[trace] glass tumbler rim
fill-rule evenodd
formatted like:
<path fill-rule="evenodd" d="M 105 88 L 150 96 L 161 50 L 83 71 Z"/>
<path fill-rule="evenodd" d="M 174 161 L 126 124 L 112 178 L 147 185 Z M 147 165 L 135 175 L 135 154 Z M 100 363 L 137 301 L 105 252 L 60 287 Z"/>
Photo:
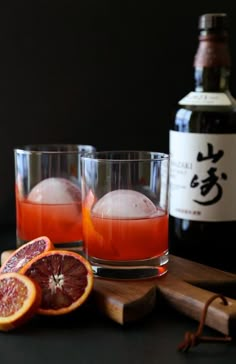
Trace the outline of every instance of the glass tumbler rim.
<path fill-rule="evenodd" d="M 19 146 L 14 147 L 13 149 L 14 153 L 23 154 L 68 154 L 89 153 L 96 151 L 96 147 L 90 144 L 86 144 L 66 143 L 38 143 L 40 144 L 34 143 L 36 144 L 26 144 Z M 87 149 L 85 148 L 89 148 L 92 149 L 88 152 L 82 148 Z"/>
<path fill-rule="evenodd" d="M 155 151 L 151 150 L 126 149 L 124 150 L 109 150 L 99 151 L 85 152 L 81 157 L 82 160 L 95 160 L 99 162 L 129 162 L 160 161 L 169 160 L 169 154 L 164 152 Z M 116 158 L 117 155 L 120 155 L 120 157 Z"/>

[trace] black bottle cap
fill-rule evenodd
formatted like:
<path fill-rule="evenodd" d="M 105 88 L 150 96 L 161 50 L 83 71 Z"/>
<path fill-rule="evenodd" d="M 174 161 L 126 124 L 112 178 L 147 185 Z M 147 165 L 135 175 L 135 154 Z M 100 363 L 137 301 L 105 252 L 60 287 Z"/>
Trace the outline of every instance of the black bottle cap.
<path fill-rule="evenodd" d="M 201 30 L 226 30 L 228 27 L 228 23 L 227 14 L 223 13 L 207 13 L 209 14 L 204 14 L 199 17 L 199 21 L 198 28 Z"/>

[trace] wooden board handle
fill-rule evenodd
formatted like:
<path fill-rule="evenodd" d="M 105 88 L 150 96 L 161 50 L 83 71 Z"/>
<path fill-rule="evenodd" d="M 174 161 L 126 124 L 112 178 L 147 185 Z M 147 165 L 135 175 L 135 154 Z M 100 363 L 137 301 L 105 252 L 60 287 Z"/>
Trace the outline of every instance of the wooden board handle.
<path fill-rule="evenodd" d="M 173 278 L 170 274 L 158 280 L 157 287 L 158 290 L 168 303 L 170 305 L 180 312 L 198 321 L 200 321 L 206 303 L 215 293 L 192 285 L 183 281 Z M 236 331 L 236 300 L 226 297 L 228 305 L 224 305 L 221 299 L 219 297 L 211 303 L 208 308 L 205 323 L 208 326 L 226 335 L 235 335 Z"/>

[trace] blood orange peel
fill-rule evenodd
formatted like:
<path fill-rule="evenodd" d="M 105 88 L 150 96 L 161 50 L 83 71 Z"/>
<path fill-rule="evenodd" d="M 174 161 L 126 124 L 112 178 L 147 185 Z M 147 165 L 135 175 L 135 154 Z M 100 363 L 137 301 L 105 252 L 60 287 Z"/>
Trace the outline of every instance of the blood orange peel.
<path fill-rule="evenodd" d="M 20 269 L 29 261 L 36 256 L 46 251 L 53 250 L 54 246 L 50 239 L 46 236 L 40 236 L 26 243 L 11 253 L 6 260 L 5 260 L 0 269 L 0 274 L 10 272 L 19 272 Z"/>
<path fill-rule="evenodd" d="M 24 324 L 35 315 L 41 303 L 42 296 L 41 289 L 37 283 L 33 281 L 28 277 L 15 272 L 8 273 L 4 273 L 0 275 L 0 331 L 9 331 L 14 329 Z"/>
<path fill-rule="evenodd" d="M 42 300 L 41 305 L 38 310 L 38 313 L 44 315 L 63 315 L 75 310 L 85 302 L 92 290 L 94 281 L 92 268 L 88 260 L 79 254 L 75 252 L 63 250 L 51 250 L 43 253 L 29 261 L 20 271 L 20 272 L 36 281 L 42 289 Z"/>
<path fill-rule="evenodd" d="M 99 243 L 97 244 L 103 246 L 104 242 L 104 240 L 102 236 L 96 231 L 91 218 L 91 211 L 92 207 L 97 200 L 94 195 L 92 191 L 93 190 L 89 190 L 82 207 L 82 227 L 84 239 L 85 247 L 86 250 L 89 241 L 94 241 Z"/>

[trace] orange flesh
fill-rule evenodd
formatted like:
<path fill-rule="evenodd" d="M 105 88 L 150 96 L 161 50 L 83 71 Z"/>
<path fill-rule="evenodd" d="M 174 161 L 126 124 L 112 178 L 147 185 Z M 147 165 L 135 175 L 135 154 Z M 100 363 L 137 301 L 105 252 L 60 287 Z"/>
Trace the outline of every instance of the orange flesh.
<path fill-rule="evenodd" d="M 0 282 L 0 316 L 5 317 L 11 316 L 21 308 L 28 295 L 28 290 L 24 283 L 14 278 L 9 278 L 7 279 L 1 279 Z"/>
<path fill-rule="evenodd" d="M 52 250 L 54 247 L 50 240 L 45 236 L 40 237 L 32 240 L 25 244 L 19 248 L 9 256 L 9 257 L 4 263 L 0 269 L 0 273 L 13 272 L 17 272 L 30 260 L 35 256 L 40 254 L 45 251 L 50 250 Z"/>
<path fill-rule="evenodd" d="M 42 290 L 42 300 L 39 313 L 46 314 L 64 314 L 76 308 L 83 303 L 92 289 L 93 281 L 92 269 L 89 263 L 77 253 L 58 250 L 54 250 L 41 254 L 40 256 L 36 257 L 22 268 L 21 273 L 33 279 L 38 283 Z"/>
<path fill-rule="evenodd" d="M 87 271 L 83 264 L 78 264 L 73 257 L 62 257 L 53 255 L 48 257 L 47 261 L 40 260 L 32 265 L 31 271 L 26 273 L 28 276 L 36 280 L 43 289 L 43 298 L 41 308 L 48 309 L 59 309 L 63 307 L 67 307 L 82 296 L 87 285 Z"/>

